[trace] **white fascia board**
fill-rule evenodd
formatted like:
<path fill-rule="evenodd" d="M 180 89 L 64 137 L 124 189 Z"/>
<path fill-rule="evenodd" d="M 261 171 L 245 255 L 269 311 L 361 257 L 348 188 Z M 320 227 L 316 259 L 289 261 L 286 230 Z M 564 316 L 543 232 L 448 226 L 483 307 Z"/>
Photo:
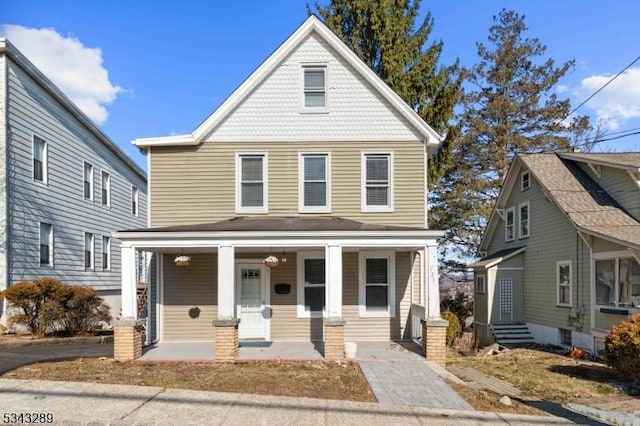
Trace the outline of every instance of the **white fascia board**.
<path fill-rule="evenodd" d="M 580 227 L 576 226 L 573 221 L 571 221 L 574 225 L 580 234 L 581 233 L 588 234 L 604 240 L 618 244 L 632 249 L 636 249 L 636 250 L 640 249 L 640 245 L 635 244 L 628 241 L 622 240 L 606 235 L 587 229 Z"/>
<path fill-rule="evenodd" d="M 444 138 L 433 129 L 363 62 L 327 27 L 316 17 L 316 16 L 312 15 L 261 64 L 211 115 L 200 124 L 192 134 L 184 137 L 178 137 L 173 141 L 172 137 L 164 138 L 157 138 L 135 139 L 134 144 L 138 146 L 169 145 L 197 145 L 208 135 L 269 75 L 306 37 L 314 31 L 318 34 L 334 49 L 382 95 L 396 110 L 424 136 L 425 142 L 432 152 Z"/>
<path fill-rule="evenodd" d="M 570 153 L 558 153 L 558 156 L 562 158 L 577 162 L 585 163 L 592 167 L 592 165 L 602 166 L 620 169 L 629 171 L 634 172 L 640 172 L 640 168 L 630 165 L 626 165 L 615 163 L 610 162 L 596 158 L 586 158 L 579 156 L 575 156 Z"/>
<path fill-rule="evenodd" d="M 196 140 L 190 133 L 189 135 L 179 135 L 163 137 L 139 138 L 132 141 L 132 144 L 138 147 L 159 146 L 177 146 L 184 145 L 182 146 L 196 145 L 199 143 Z"/>
<path fill-rule="evenodd" d="M 239 240 L 252 239 L 302 239 L 309 238 L 317 240 L 329 240 L 349 238 L 358 238 L 362 239 L 373 238 L 403 238 L 421 240 L 439 238 L 444 235 L 444 231 L 434 230 L 395 230 L 391 231 L 255 231 L 251 232 L 247 231 L 240 232 L 236 231 L 223 231 L 179 232 L 147 231 L 117 232 L 113 234 L 114 238 L 125 240 L 126 239 L 151 240 L 162 239 L 178 240 L 187 239 Z"/>

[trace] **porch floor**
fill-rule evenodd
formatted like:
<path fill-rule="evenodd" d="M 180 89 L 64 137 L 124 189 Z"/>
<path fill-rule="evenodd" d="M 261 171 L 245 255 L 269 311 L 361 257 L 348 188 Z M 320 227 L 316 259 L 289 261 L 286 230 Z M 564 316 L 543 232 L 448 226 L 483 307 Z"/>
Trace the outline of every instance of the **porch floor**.
<path fill-rule="evenodd" d="M 239 360 L 260 360 L 277 359 L 300 360 L 322 360 L 322 343 L 305 341 L 240 341 Z M 211 361 L 215 359 L 215 344 L 211 342 L 183 342 L 162 342 L 143 348 L 143 355 L 140 359 L 144 361 Z M 357 342 L 356 361 L 384 360 L 413 361 L 420 360 L 424 361 L 424 357 L 420 356 L 420 346 L 413 342 L 407 341 L 400 342 L 380 341 Z"/>

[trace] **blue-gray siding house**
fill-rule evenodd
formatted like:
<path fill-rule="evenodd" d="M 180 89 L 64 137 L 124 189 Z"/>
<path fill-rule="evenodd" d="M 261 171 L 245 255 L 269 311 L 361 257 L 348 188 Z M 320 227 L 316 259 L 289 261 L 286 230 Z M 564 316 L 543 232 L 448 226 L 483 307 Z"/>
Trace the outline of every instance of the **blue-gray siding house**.
<path fill-rule="evenodd" d="M 41 72 L 7 40 L 0 38 L 0 291 L 17 282 L 50 275 L 69 283 L 89 285 L 98 290 L 112 307 L 112 315 L 117 315 L 120 308 L 120 242 L 111 235 L 118 229 L 147 226 L 147 185 L 145 172 L 122 151 Z M 2 320 L 6 320 L 6 309 L 0 304 Z"/>

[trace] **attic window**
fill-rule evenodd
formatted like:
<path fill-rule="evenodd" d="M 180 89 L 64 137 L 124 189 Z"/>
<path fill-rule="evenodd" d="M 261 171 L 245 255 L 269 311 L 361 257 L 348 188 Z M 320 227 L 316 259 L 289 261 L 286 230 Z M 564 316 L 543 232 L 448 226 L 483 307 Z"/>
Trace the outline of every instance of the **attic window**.
<path fill-rule="evenodd" d="M 304 108 L 326 108 L 326 67 L 303 67 L 304 75 L 303 79 L 304 81 Z"/>
<path fill-rule="evenodd" d="M 526 171 L 521 174 L 521 190 L 523 191 L 530 188 L 531 185 L 530 180 L 530 175 L 528 171 Z"/>

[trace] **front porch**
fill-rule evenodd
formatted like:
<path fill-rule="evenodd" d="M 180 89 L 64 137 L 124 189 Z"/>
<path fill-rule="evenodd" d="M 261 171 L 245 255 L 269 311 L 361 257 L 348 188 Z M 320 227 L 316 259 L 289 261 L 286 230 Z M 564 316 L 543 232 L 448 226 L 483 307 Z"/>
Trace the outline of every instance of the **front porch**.
<path fill-rule="evenodd" d="M 251 360 L 324 360 L 322 353 L 322 342 L 290 341 L 262 342 L 246 341 L 240 341 L 238 361 Z M 178 361 L 209 362 L 215 360 L 215 342 L 163 342 L 150 345 L 144 349 L 140 361 Z M 396 342 L 384 341 L 367 341 L 363 342 L 356 342 L 357 348 L 355 360 L 360 361 L 384 360 L 405 361 L 424 360 L 420 345 L 411 341 Z"/>
<path fill-rule="evenodd" d="M 408 340 L 423 335 L 423 353 L 429 360 L 444 363 L 445 322 L 440 319 L 438 283 L 437 242 L 440 232 L 399 226 L 369 225 L 338 218 L 239 218 L 211 224 L 149 229 L 123 232 L 116 235 L 122 242 L 123 314 L 130 329 L 136 316 L 132 253 L 136 250 L 152 251 L 156 257 L 155 282 L 150 287 L 150 341 L 161 345 L 184 341 L 216 342 L 195 346 L 202 348 L 202 358 L 231 363 L 240 359 L 325 359 L 336 360 L 344 358 L 345 341 L 379 341 Z M 119 334 L 126 346 L 136 339 L 128 333 L 116 333 L 116 350 Z M 177 264 L 178 254 L 189 258 L 189 266 Z M 420 307 L 424 322 L 415 317 L 415 307 Z M 277 265 L 268 265 L 266 261 L 277 257 Z M 125 352 L 136 358 L 139 350 Z M 275 343 L 243 343 L 249 340 Z M 161 354 L 157 348 L 146 352 Z M 181 357 L 190 355 L 180 350 Z"/>

